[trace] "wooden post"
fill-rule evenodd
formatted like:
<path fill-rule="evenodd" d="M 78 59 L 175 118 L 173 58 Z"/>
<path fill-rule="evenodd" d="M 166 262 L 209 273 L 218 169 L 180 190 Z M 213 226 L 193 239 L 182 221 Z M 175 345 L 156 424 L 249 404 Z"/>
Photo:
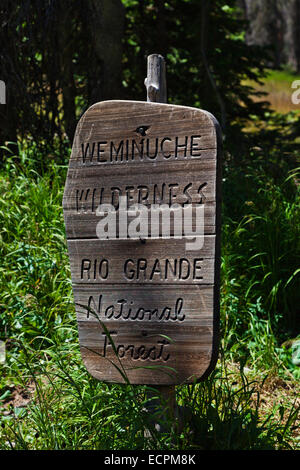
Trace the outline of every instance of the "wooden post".
<path fill-rule="evenodd" d="M 148 102 L 116 100 L 102 101 L 91 106 L 79 120 L 74 138 L 63 200 L 64 215 L 82 359 L 87 369 L 96 379 L 107 382 L 124 383 L 124 375 L 116 364 L 120 364 L 131 384 L 149 385 L 149 416 L 156 410 L 164 417 L 180 417 L 183 410 L 175 404 L 175 386 L 203 379 L 213 370 L 218 354 L 219 296 L 221 149 L 221 141 L 218 123 L 210 113 L 200 109 L 166 103 L 165 60 L 159 55 L 150 55 L 148 59 L 146 86 Z M 138 231 L 138 218 L 134 219 L 135 229 L 128 223 L 126 205 L 120 211 L 121 195 L 130 202 L 143 202 L 148 215 L 155 201 L 180 204 L 190 203 L 193 213 L 187 216 L 188 223 L 184 230 L 179 220 L 180 237 L 176 236 L 175 224 L 165 233 L 162 220 L 158 232 L 150 230 L 148 224 Z M 110 233 L 104 230 L 105 219 L 98 220 L 103 208 L 114 204 L 117 220 L 110 219 Z M 204 223 L 195 224 L 195 212 Z M 168 430 L 166 418 L 160 428 Z"/>
<path fill-rule="evenodd" d="M 166 68 L 164 57 L 158 54 L 153 54 L 148 56 L 147 61 L 147 76 L 145 79 L 145 84 L 147 91 L 147 101 L 152 102 L 167 103 Z M 152 387 L 153 391 L 147 393 L 150 399 L 156 395 L 160 396 L 158 400 L 153 399 L 151 402 L 150 408 L 162 408 L 162 404 L 166 404 L 168 413 L 170 418 L 174 418 L 176 405 L 175 389 L 175 385 L 165 386 L 156 385 L 158 386 Z"/>
<path fill-rule="evenodd" d="M 145 80 L 145 84 L 147 91 L 147 102 L 154 102 L 167 103 L 166 73 L 165 59 L 161 55 L 157 54 L 153 54 L 148 56 L 147 65 L 147 76 Z"/>

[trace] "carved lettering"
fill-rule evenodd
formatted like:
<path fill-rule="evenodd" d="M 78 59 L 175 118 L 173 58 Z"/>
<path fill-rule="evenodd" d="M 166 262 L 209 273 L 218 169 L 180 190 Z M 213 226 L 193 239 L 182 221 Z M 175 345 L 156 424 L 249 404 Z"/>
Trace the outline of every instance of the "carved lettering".
<path fill-rule="evenodd" d="M 137 260 L 129 259 L 125 260 L 124 265 L 124 276 L 126 280 L 131 281 L 135 280 L 144 281 L 167 280 L 171 279 L 175 281 L 185 280 L 189 279 L 194 280 L 201 280 L 204 278 L 200 275 L 201 265 L 204 258 L 194 258 L 192 261 L 185 258 L 171 259 L 160 259 L 156 258 L 150 261 L 144 258 L 138 258 Z"/>
<path fill-rule="evenodd" d="M 132 344 L 126 345 L 117 343 L 117 331 L 110 331 L 109 334 L 114 344 L 114 349 L 106 333 L 101 333 L 105 336 L 104 338 L 103 353 L 103 357 L 107 357 L 108 354 L 115 354 L 115 352 L 120 359 L 124 358 L 131 359 L 135 361 L 141 360 L 144 361 L 149 360 L 153 361 L 157 361 L 161 360 L 165 362 L 170 358 L 170 354 L 166 350 L 167 346 L 171 343 L 165 339 L 157 340 L 156 345 L 150 347 L 143 344 L 137 346 Z"/>
<path fill-rule="evenodd" d="M 109 261 L 106 259 L 94 259 L 93 261 L 89 259 L 82 259 L 81 264 L 81 279 L 84 280 L 84 279 L 88 280 L 93 279 L 93 280 L 98 279 L 105 280 L 108 278 L 109 274 Z"/>
<path fill-rule="evenodd" d="M 161 138 L 157 137 L 151 139 L 150 137 L 138 140 L 134 139 L 124 139 L 116 141 L 81 142 L 81 158 L 83 164 L 97 163 L 101 164 L 106 163 L 122 163 L 130 161 L 153 161 L 160 157 L 164 160 L 176 159 L 180 156 L 187 158 L 201 158 L 201 135 L 189 135 L 182 137 L 175 136 L 173 137 L 165 136 Z"/>
<path fill-rule="evenodd" d="M 103 187 L 98 187 L 76 188 L 75 193 L 76 211 L 79 213 L 95 213 L 99 204 L 106 203 L 112 204 L 117 211 L 119 208 L 119 201 L 121 196 L 127 196 L 127 206 L 134 204 L 142 204 L 148 206 L 155 204 L 167 204 L 170 206 L 176 203 L 184 206 L 188 204 L 203 204 L 206 199 L 206 193 L 208 189 L 206 181 L 200 182 L 187 182 L 177 183 L 179 182 L 145 184 L 141 185 L 131 185 Z"/>
<path fill-rule="evenodd" d="M 151 321 L 178 321 L 182 322 L 185 318 L 185 313 L 181 311 L 183 310 L 184 302 L 182 298 L 177 298 L 174 306 L 165 306 L 159 309 L 155 308 L 150 309 L 146 308 L 141 305 L 135 305 L 133 300 L 123 299 L 124 298 L 118 299 L 115 303 L 105 306 L 103 300 L 103 295 L 100 293 L 97 303 L 93 295 L 88 298 L 87 313 L 87 318 L 89 318 L 91 311 L 98 314 L 100 319 L 105 320 L 118 320 Z"/>
<path fill-rule="evenodd" d="M 217 359 L 216 337 L 218 333 L 220 232 L 221 138 L 215 118 L 205 111 L 191 107 L 136 101 L 110 100 L 95 104 L 86 111 L 76 129 L 63 199 L 64 214 L 81 354 L 88 371 L 97 379 L 113 383 L 124 383 L 124 376 L 116 366 L 121 362 L 131 384 L 169 385 L 191 383 L 209 374 Z"/>

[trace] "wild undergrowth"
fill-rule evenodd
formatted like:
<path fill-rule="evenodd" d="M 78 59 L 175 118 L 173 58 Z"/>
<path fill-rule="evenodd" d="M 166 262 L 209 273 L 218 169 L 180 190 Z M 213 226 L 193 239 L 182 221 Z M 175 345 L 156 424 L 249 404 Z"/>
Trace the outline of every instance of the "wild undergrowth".
<path fill-rule="evenodd" d="M 272 177 L 255 150 L 242 172 L 236 166 L 224 167 L 223 195 L 221 318 L 220 356 L 215 370 L 205 382 L 186 386 L 178 386 L 176 390 L 181 419 L 169 421 L 166 432 L 158 433 L 153 425 L 153 420 L 146 410 L 149 393 L 145 387 L 99 383 L 88 374 L 81 361 L 79 348 L 61 203 L 67 167 L 56 163 L 55 155 L 37 172 L 35 168 L 36 148 L 21 148 L 18 157 L 11 154 L 0 171 L 0 310 L 0 340 L 5 341 L 6 359 L 0 366 L 0 449 L 7 449 L 246 449 L 290 449 L 299 446 L 299 358 L 300 342 L 297 333 L 297 248 L 299 241 L 299 212 L 295 170 L 283 171 L 281 176 Z"/>

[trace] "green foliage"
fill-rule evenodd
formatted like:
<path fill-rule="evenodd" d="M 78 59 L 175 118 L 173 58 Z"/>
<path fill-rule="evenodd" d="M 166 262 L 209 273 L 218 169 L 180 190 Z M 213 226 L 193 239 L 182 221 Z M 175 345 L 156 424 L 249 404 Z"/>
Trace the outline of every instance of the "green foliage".
<path fill-rule="evenodd" d="M 243 275 L 239 277 L 239 283 L 248 286 L 246 290 L 246 300 L 251 301 L 254 296 L 262 297 L 265 309 L 271 315 L 277 334 L 283 338 L 285 334 L 295 334 L 299 326 L 299 319 L 297 313 L 297 284 L 299 276 L 299 261 L 298 257 L 299 249 L 299 200 L 296 191 L 292 192 L 292 188 L 287 188 L 291 181 L 289 176 L 281 186 L 275 185 L 272 181 L 268 181 L 266 175 L 261 171 L 258 177 L 260 182 L 256 180 L 253 172 L 244 175 L 245 186 L 248 178 L 256 194 L 249 194 L 249 198 L 242 207 L 244 215 L 239 222 L 233 224 L 234 230 L 229 233 L 225 231 L 228 237 L 224 255 L 226 256 L 227 249 L 234 250 L 236 258 L 240 260 L 237 270 Z M 286 196 L 290 189 L 293 195 Z M 243 257 L 243 253 L 247 253 L 247 257 Z M 293 172 L 290 176 L 296 176 Z"/>
<path fill-rule="evenodd" d="M 20 148 L 19 157 L 10 156 L 1 172 L 1 240 L 0 245 L 2 264 L 0 272 L 1 292 L 1 339 L 6 341 L 7 363 L 1 366 L 0 393 L 0 436 L 1 448 L 32 449 L 264 449 L 296 447 L 292 435 L 296 425 L 297 407 L 290 404 L 283 404 L 262 414 L 262 404 L 256 388 L 262 385 L 260 375 L 282 376 L 285 381 L 299 377 L 299 365 L 291 345 L 278 343 L 278 326 L 282 318 L 274 307 L 282 301 L 280 287 L 273 302 L 269 302 L 267 286 L 263 281 L 266 269 L 274 269 L 265 260 L 265 255 L 260 254 L 264 262 L 258 263 L 253 253 L 261 252 L 259 232 L 265 238 L 265 227 L 259 219 L 255 230 L 250 227 L 252 219 L 256 222 L 254 204 L 245 204 L 249 214 L 241 207 L 236 207 L 234 195 L 225 190 L 224 204 L 225 214 L 232 207 L 232 220 L 226 215 L 223 233 L 221 316 L 222 322 L 222 339 L 221 360 L 216 370 L 203 384 L 178 388 L 178 403 L 185 408 L 182 425 L 171 420 L 167 431 L 158 434 L 153 426 L 153 415 L 144 411 L 150 396 L 145 387 L 122 386 L 99 383 L 88 374 L 81 361 L 79 349 L 61 204 L 66 168 L 53 162 L 39 174 L 34 170 L 36 163 L 43 160 L 36 150 Z M 286 209 L 295 196 L 292 177 L 280 187 L 269 178 L 269 191 L 256 163 L 252 169 L 251 164 L 242 181 L 235 173 L 227 173 L 224 185 L 229 177 L 232 185 L 244 185 L 245 201 L 256 192 L 259 196 L 256 202 L 263 218 L 268 216 L 272 200 L 278 214 L 278 222 L 288 226 L 288 231 L 282 231 L 282 247 L 288 247 L 293 242 L 295 234 L 290 210 L 285 218 Z M 28 405 L 14 406 L 12 401 L 15 390 L 33 389 L 33 397 Z M 278 276 L 283 275 L 285 285 L 291 276 L 293 265 L 285 272 L 279 262 Z M 230 373 L 227 367 L 233 362 L 241 362 L 241 372 Z M 248 379 L 242 368 L 248 368 L 258 377 L 255 381 Z M 272 259 L 275 244 L 269 243 L 264 247 L 270 255 L 266 259 Z M 291 278 L 289 295 L 297 290 Z M 249 262 L 253 256 L 253 263 L 249 270 Z M 157 421 L 161 419 L 157 410 Z"/>
<path fill-rule="evenodd" d="M 67 139 L 69 146 L 74 134 L 77 119 L 87 106 L 97 101 L 119 97 L 121 61 L 121 54 L 117 53 L 118 45 L 121 41 L 120 35 L 115 33 L 118 29 L 122 30 L 122 15 L 123 11 L 121 1 L 111 2 L 107 0 L 96 2 L 89 0 L 65 0 L 61 2 L 54 0 L 17 0 L 13 3 L 9 0 L 2 0 L 0 4 L 0 42 L 5 46 L 0 49 L 1 78 L 7 84 L 7 106 L 0 107 L 0 143 L 31 138 L 45 153 L 59 143 L 62 156 Z M 105 52 L 115 40 L 113 55 L 107 57 Z M 119 62 L 116 72 L 111 65 L 115 59 Z M 112 84 L 108 91 L 103 90 L 107 84 Z M 117 15 L 113 27 L 109 27 L 114 20 Z M 101 33 L 105 26 L 106 34 Z M 101 14 L 104 7 L 106 15 Z M 106 39 L 110 32 L 112 37 Z M 107 17 L 109 24 L 104 23 Z"/>
<path fill-rule="evenodd" d="M 0 284 L 6 288 L 1 290 L 0 337 L 4 335 L 9 338 L 23 336 L 28 340 L 47 336 L 51 337 L 51 332 L 55 326 L 61 323 L 65 317 L 69 315 L 70 289 L 70 283 L 66 275 L 69 269 L 61 205 L 62 194 L 66 171 L 66 167 L 61 167 L 53 163 L 45 174 L 39 175 L 34 168 L 36 164 L 32 151 L 20 150 L 20 158 L 12 156 L 6 160 L 4 176 L 0 181 L 1 194 L 0 199 L 1 203 L 0 218 L 1 222 L 0 243 L 0 251 L 2 261 L 0 271 Z"/>
<path fill-rule="evenodd" d="M 59 142 L 63 149 L 66 138 L 72 139 L 77 119 L 88 106 L 98 100 L 115 98 L 145 100 L 144 80 L 146 72 L 146 56 L 156 51 L 165 56 L 167 61 L 167 78 L 170 102 L 200 107 L 210 110 L 219 120 L 225 133 L 228 147 L 235 150 L 235 157 L 243 152 L 244 144 L 242 129 L 251 115 L 262 116 L 264 105 L 251 99 L 257 92 L 249 85 L 244 83 L 245 78 L 257 82 L 264 76 L 263 67 L 267 57 L 261 48 L 246 45 L 244 39 L 246 24 L 241 18 L 233 0 L 221 0 L 201 2 L 197 0 L 172 0 L 167 2 L 160 0 L 122 1 L 114 2 L 119 21 L 115 28 L 105 23 L 106 30 L 102 32 L 102 17 L 99 11 L 108 8 L 111 2 L 103 0 L 97 8 L 95 2 L 66 0 L 63 6 L 54 0 L 16 1 L 13 7 L 8 0 L 3 0 L 0 7 L 2 26 L 0 37 L 7 46 L 1 50 L 2 78 L 8 85 L 8 107 L 0 109 L 1 142 L 14 141 L 18 138 L 34 136 L 34 140 L 48 150 L 55 142 Z M 113 30 L 122 29 L 124 15 L 125 21 L 123 36 L 123 54 L 116 49 L 121 48 L 120 36 L 111 36 Z M 114 40 L 118 42 L 110 58 L 105 55 L 106 46 Z M 113 84 L 109 89 L 105 89 L 107 83 Z"/>
<path fill-rule="evenodd" d="M 0 175 L 0 312 L 0 339 L 6 343 L 6 363 L 0 366 L 0 448 L 29 449 L 277 449 L 297 448 L 297 405 L 284 400 L 286 391 L 295 388 L 300 375 L 298 285 L 299 273 L 299 203 L 296 162 L 299 151 L 299 114 L 282 115 L 271 112 L 265 105 L 252 100 L 254 89 L 247 83 L 263 79 L 265 54 L 261 49 L 247 46 L 244 41 L 245 27 L 233 0 L 212 2 L 184 1 L 124 0 L 126 19 L 123 46 L 123 88 L 116 98 L 145 99 L 146 54 L 160 51 L 167 59 L 169 102 L 206 108 L 218 117 L 224 129 L 223 200 L 221 302 L 221 351 L 216 370 L 204 383 L 177 388 L 178 402 L 184 408 L 182 425 L 169 419 L 167 432 L 156 433 L 151 413 L 145 411 L 150 391 L 145 387 L 131 387 L 120 362 L 115 362 L 126 384 L 122 386 L 98 383 L 85 370 L 80 357 L 61 204 L 70 146 L 64 132 L 71 136 L 75 118 L 91 100 L 103 64 L 92 56 L 88 20 L 81 15 L 84 2 L 64 2 L 64 13 L 58 30 L 65 32 L 64 21 L 72 16 L 68 37 L 70 50 L 64 49 L 73 88 L 55 76 L 61 64 L 56 56 L 57 20 L 61 6 L 58 2 L 18 2 L 2 32 L 10 37 L 10 47 L 16 47 L 4 73 L 10 74 L 9 63 L 16 67 L 10 79 L 16 88 L 20 78 L 30 95 L 18 88 L 20 101 L 11 107 L 11 119 L 6 120 L 20 136 L 27 135 L 15 155 L 5 148 Z M 281 380 L 286 386 L 278 403 L 272 402 L 267 412 L 260 395 L 269 380 Z M 28 389 L 33 391 L 30 403 L 18 406 L 14 398 L 19 389 L 23 394 Z M 31 19 L 23 18 L 23 6 Z M 11 136 L 7 126 L 5 140 Z"/>
<path fill-rule="evenodd" d="M 260 415 L 261 400 L 256 386 L 258 382 L 249 380 L 242 370 L 237 374 L 228 372 L 221 362 L 216 370 L 205 383 L 178 388 L 177 400 L 181 408 L 182 422 L 170 422 L 168 430 L 157 434 L 153 425 L 153 416 L 159 421 L 158 412 L 152 411 L 150 415 L 146 410 L 147 402 L 147 387 L 133 387 L 129 384 L 124 386 L 99 383 L 88 374 L 81 362 L 77 342 L 65 343 L 54 334 L 52 344 L 42 351 L 38 352 L 20 343 L 21 352 L 17 360 L 10 363 L 10 373 L 15 375 L 25 391 L 29 384 L 35 388 L 35 399 L 27 406 L 11 408 L 9 413 L 1 418 L 0 435 L 3 449 L 78 449 L 82 450 L 103 449 L 109 450 L 118 449 L 149 449 L 153 450 L 180 449 L 229 449 L 233 450 L 254 449 L 283 449 L 290 448 L 290 438 L 295 427 L 298 411 L 297 407 L 282 405 L 274 408 L 263 420 Z M 73 334 L 71 327 L 67 333 L 68 338 Z M 0 400 L 5 401 L 5 391 Z M 166 430 L 166 419 L 162 423 Z"/>
<path fill-rule="evenodd" d="M 167 2 L 149 0 L 138 2 L 125 0 L 126 14 L 124 77 L 127 98 L 144 99 L 145 93 L 143 82 L 145 75 L 145 57 L 154 52 L 158 52 L 167 58 L 167 75 L 169 102 L 200 107 L 210 110 L 220 121 L 230 146 L 234 146 L 236 151 L 241 152 L 241 141 L 243 137 L 240 130 L 252 114 L 261 116 L 264 108 L 263 103 L 255 103 L 250 96 L 255 94 L 254 89 L 243 83 L 243 78 L 248 77 L 257 82 L 264 76 L 263 67 L 266 55 L 260 48 L 246 46 L 243 38 L 246 24 L 240 17 L 234 0 L 225 1 L 203 2 L 196 0 L 183 1 L 175 0 Z"/>
<path fill-rule="evenodd" d="M 190 429 L 193 429 L 193 448 L 209 450 L 244 450 L 284 448 L 289 448 L 289 437 L 297 418 L 298 411 L 296 407 L 292 407 L 288 414 L 288 418 L 283 421 L 283 414 L 280 421 L 276 420 L 276 408 L 264 419 L 260 418 L 259 410 L 261 405 L 261 398 L 256 386 L 258 382 L 249 380 L 241 368 L 239 374 L 239 381 L 235 380 L 234 374 L 219 366 L 207 382 L 188 387 L 182 391 L 183 397 L 188 398 L 193 410 L 193 414 Z M 282 407 L 282 413 L 288 411 Z"/>

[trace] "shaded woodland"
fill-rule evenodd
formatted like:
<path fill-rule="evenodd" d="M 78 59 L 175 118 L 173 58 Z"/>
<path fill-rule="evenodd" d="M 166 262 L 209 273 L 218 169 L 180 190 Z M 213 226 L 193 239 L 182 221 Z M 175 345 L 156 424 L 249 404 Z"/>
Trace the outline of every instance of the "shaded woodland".
<path fill-rule="evenodd" d="M 0 79 L 6 83 L 6 104 L 0 107 L 0 449 L 177 450 L 200 450 L 299 449 L 300 374 L 299 249 L 299 167 L 300 119 L 299 106 L 289 107 L 292 81 L 299 80 L 299 0 L 15 0 L 0 0 Z M 144 411 L 149 395 L 147 387 L 97 382 L 86 370 L 81 360 L 62 205 L 62 199 L 74 131 L 79 118 L 91 104 L 106 99 L 146 100 L 145 79 L 147 55 L 160 52 L 166 59 L 168 102 L 202 108 L 214 114 L 222 126 L 223 135 L 220 338 L 219 357 L 215 370 L 204 382 L 176 387 L 176 401 L 188 411 L 179 430 L 176 419 L 169 423 L 167 432 L 157 433 L 150 415 Z M 274 96 L 278 97 L 284 89 L 285 108 L 276 108 Z"/>
<path fill-rule="evenodd" d="M 270 65 L 276 68 L 287 65 L 294 71 L 300 71 L 300 0 L 239 0 L 238 3 L 243 10 L 244 16 L 249 22 L 249 26 L 246 35 L 246 40 L 248 44 L 252 44 L 270 47 Z"/>

